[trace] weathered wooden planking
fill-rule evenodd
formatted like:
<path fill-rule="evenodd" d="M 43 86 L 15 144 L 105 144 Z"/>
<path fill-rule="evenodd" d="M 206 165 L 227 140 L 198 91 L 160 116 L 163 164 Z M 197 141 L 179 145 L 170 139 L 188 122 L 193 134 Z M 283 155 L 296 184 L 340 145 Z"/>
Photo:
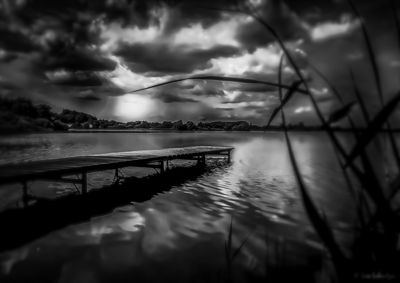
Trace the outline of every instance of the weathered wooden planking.
<path fill-rule="evenodd" d="M 152 150 L 121 152 L 71 157 L 66 158 L 42 160 L 38 161 L 25 162 L 17 164 L 9 164 L 0 166 L 0 184 L 14 182 L 19 182 L 55 176 L 59 176 L 69 174 L 75 174 L 119 168 L 143 164 L 150 162 L 177 159 L 185 157 L 190 157 L 208 154 L 220 154 L 225 152 L 229 153 L 233 149 L 232 147 L 210 146 L 193 146 L 195 147 L 172 148 Z"/>

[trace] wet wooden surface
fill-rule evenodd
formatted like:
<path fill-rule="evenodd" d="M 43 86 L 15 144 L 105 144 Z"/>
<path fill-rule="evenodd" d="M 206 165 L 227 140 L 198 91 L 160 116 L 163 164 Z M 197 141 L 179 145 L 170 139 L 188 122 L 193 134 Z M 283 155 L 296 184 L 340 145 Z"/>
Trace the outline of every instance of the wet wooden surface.
<path fill-rule="evenodd" d="M 120 152 L 82 156 L 26 162 L 15 164 L 0 165 L 0 184 L 15 182 L 21 182 L 49 177 L 57 177 L 70 174 L 76 174 L 113 169 L 131 166 L 137 166 L 144 165 L 150 162 L 169 160 L 215 154 L 229 154 L 233 147 L 209 146 L 191 146 L 193 147 L 170 148 L 155 150 L 148 150 L 124 152 Z"/>

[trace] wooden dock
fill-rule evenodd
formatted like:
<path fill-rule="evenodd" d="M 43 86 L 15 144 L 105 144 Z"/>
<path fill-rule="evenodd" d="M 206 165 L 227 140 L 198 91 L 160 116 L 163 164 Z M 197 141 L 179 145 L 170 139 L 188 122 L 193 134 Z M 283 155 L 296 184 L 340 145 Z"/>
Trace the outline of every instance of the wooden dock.
<path fill-rule="evenodd" d="M 168 169 L 168 161 L 183 159 L 197 160 L 198 164 L 205 165 L 207 155 L 218 155 L 225 156 L 230 163 L 230 155 L 233 147 L 209 146 L 194 146 L 192 147 L 170 148 L 155 150 L 149 150 L 111 153 L 82 156 L 26 162 L 17 164 L 0 165 L 0 185 L 10 183 L 22 183 L 23 202 L 26 207 L 29 201 L 28 186 L 28 181 L 41 180 L 79 184 L 81 187 L 81 194 L 87 193 L 87 173 L 108 170 L 115 170 L 115 175 L 118 179 L 118 169 L 126 167 L 146 167 L 157 168 L 161 174 Z M 80 176 L 74 178 L 72 176 Z"/>

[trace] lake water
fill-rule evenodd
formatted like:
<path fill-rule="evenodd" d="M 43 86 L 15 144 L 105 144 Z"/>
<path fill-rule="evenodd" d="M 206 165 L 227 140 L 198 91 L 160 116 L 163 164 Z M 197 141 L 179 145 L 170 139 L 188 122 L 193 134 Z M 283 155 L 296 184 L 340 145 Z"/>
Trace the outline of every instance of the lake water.
<path fill-rule="evenodd" d="M 265 273 L 269 255 L 279 253 L 296 265 L 313 265 L 315 258 L 324 257 L 323 249 L 307 219 L 298 192 L 287 153 L 283 134 L 279 132 L 218 132 L 172 133 L 67 133 L 0 136 L 0 164 L 5 163 L 97 153 L 201 145 L 220 145 L 233 146 L 232 163 L 216 167 L 194 180 L 190 180 L 154 196 L 150 200 L 138 203 L 128 200 L 125 206 L 117 207 L 110 213 L 94 217 L 88 222 L 74 224 L 48 234 L 21 247 L 0 254 L 0 281 L 53 282 L 219 282 L 226 269 L 224 245 L 228 237 L 229 225 L 233 220 L 233 247 L 238 247 L 243 240 L 249 238 L 234 261 L 237 266 L 234 272 L 238 282 L 246 280 L 246 271 L 257 276 Z M 298 162 L 308 188 L 316 203 L 324 211 L 341 242 L 346 243 L 351 230 L 352 202 L 328 138 L 322 133 L 292 133 L 292 137 Z M 0 197 L 3 209 L 13 204 L 16 190 L 10 186 L 0 190 Z M 110 176 L 100 173 L 91 177 L 89 182 L 92 187 L 98 187 Z M 39 187 L 44 191 L 61 191 L 67 188 L 41 183 Z"/>

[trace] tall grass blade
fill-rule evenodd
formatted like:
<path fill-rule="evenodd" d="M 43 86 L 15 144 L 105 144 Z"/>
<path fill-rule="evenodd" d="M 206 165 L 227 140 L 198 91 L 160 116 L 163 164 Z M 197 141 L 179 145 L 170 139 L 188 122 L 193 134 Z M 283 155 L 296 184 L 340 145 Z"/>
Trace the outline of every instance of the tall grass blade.
<path fill-rule="evenodd" d="M 370 61 L 372 67 L 375 80 L 378 91 L 380 101 L 383 107 L 384 103 L 384 100 L 381 80 L 378 66 L 377 61 L 376 55 L 373 49 L 371 40 L 366 27 L 364 20 L 360 14 L 352 1 L 353 0 L 348 0 L 348 2 L 357 18 L 358 18 L 361 24 L 363 36 L 365 41 Z M 400 172 L 400 153 L 397 147 L 391 128 L 389 121 L 387 121 L 389 139 L 394 155 L 399 170 Z"/>
<path fill-rule="evenodd" d="M 293 95 L 301 84 L 301 81 L 295 81 L 287 92 L 285 96 L 279 106 L 274 109 L 267 123 L 267 126 L 265 127 L 269 127 L 271 123 L 276 116 L 279 112 L 289 101 L 292 97 Z"/>
<path fill-rule="evenodd" d="M 399 174 L 390 182 L 389 187 L 390 191 L 389 198 L 391 200 L 395 197 L 400 190 L 400 174 Z"/>
<path fill-rule="evenodd" d="M 287 58 L 288 58 L 289 62 L 294 69 L 296 74 L 303 83 L 312 103 L 314 109 L 318 117 L 321 122 L 323 127 L 326 131 L 332 142 L 338 150 L 341 155 L 344 159 L 347 159 L 347 155 L 345 150 L 336 137 L 330 125 L 326 122 L 324 117 L 315 99 L 310 91 L 308 84 L 301 72 L 300 68 L 299 68 L 288 50 L 282 40 L 274 29 L 269 24 L 259 17 L 254 14 L 249 14 L 258 21 L 272 34 L 279 44 Z"/>
<path fill-rule="evenodd" d="M 351 181 L 349 174 L 346 169 L 343 162 L 340 158 L 340 155 L 336 147 L 334 149 L 335 156 L 342 170 L 346 183 L 351 195 L 353 198 L 356 204 L 361 223 L 363 226 L 365 222 L 363 217 L 363 213 L 362 209 L 364 205 L 362 195 L 363 197 L 363 192 L 358 190 L 358 194 Z M 310 67 L 327 85 L 330 88 L 337 100 L 341 103 L 342 107 L 346 107 L 343 97 L 339 91 L 334 85 L 316 66 L 309 62 Z M 348 116 L 350 127 L 351 125 L 353 135 L 357 141 L 357 133 L 355 125 L 351 117 Z"/>
<path fill-rule="evenodd" d="M 286 47 L 283 41 L 275 30 L 266 22 L 255 14 L 254 13 L 250 13 L 251 16 L 255 19 L 269 31 L 278 42 L 284 53 L 288 59 L 290 63 L 290 64 L 294 69 L 296 74 L 305 86 L 309 94 L 309 91 L 307 82 L 305 79 L 300 69 L 297 65 L 290 53 Z"/>
<path fill-rule="evenodd" d="M 388 122 L 389 136 L 390 140 L 395 156 L 399 172 L 400 172 L 400 154 L 396 144 L 395 140 L 391 131 L 391 127 L 389 123 Z M 397 6 L 394 0 L 391 1 L 392 6 L 392 10 L 394 14 L 394 18 L 396 27 L 398 43 L 399 45 L 398 47 L 400 48 L 400 18 L 398 17 Z"/>
<path fill-rule="evenodd" d="M 393 131 L 389 122 L 388 120 L 387 125 L 388 132 L 389 140 L 389 141 L 391 145 L 396 163 L 397 165 L 398 170 L 400 173 L 400 153 L 395 140 L 393 133 Z"/>
<path fill-rule="evenodd" d="M 344 101 L 342 96 L 338 90 L 333 84 L 319 69 L 309 62 L 309 65 L 312 70 L 321 78 L 323 79 L 328 86 L 332 91 L 335 96 L 338 100 L 338 101 L 342 103 L 343 106 L 344 102 Z"/>
<path fill-rule="evenodd" d="M 128 93 L 132 93 L 158 87 L 165 85 L 171 84 L 188 80 L 204 80 L 223 81 L 240 83 L 261 84 L 274 87 L 281 87 L 284 89 L 289 89 L 292 87 L 290 86 L 284 85 L 280 85 L 277 83 L 245 78 L 232 77 L 222 76 L 190 76 L 192 77 L 183 78 L 172 80 L 157 84 L 152 85 L 148 87 L 133 90 L 126 92 Z M 301 89 L 296 89 L 296 91 L 301 93 L 304 94 L 308 94 L 307 90 Z"/>
<path fill-rule="evenodd" d="M 393 113 L 397 106 L 400 101 L 400 92 L 398 92 L 378 113 L 375 117 L 369 124 L 365 132 L 361 136 L 349 155 L 346 165 L 347 166 L 354 161 L 355 158 L 360 155 L 360 154 L 365 148 L 373 139 L 377 134 L 378 132 L 387 121 L 392 113 Z"/>
<path fill-rule="evenodd" d="M 278 71 L 278 84 L 282 82 L 282 76 L 283 60 L 283 54 L 280 59 Z M 282 88 L 279 87 L 278 89 L 279 99 L 282 106 L 283 94 Z M 284 116 L 284 114 L 281 113 L 281 117 L 282 115 Z M 283 110 L 283 108 L 281 108 L 282 112 Z"/>
<path fill-rule="evenodd" d="M 349 175 L 341 159 L 340 160 L 340 155 L 336 147 L 334 150 L 335 156 L 342 170 L 345 181 L 352 197 L 356 204 L 357 210 L 360 220 L 362 227 L 365 223 L 362 209 L 364 205 L 362 195 L 362 191 L 357 192 L 352 183 Z M 336 98 L 341 104 L 343 109 L 346 105 L 343 98 L 343 97 L 339 91 L 334 85 L 316 66 L 309 62 L 310 67 L 327 85 L 329 87 Z M 357 133 L 355 125 L 351 117 L 348 116 L 349 123 L 352 129 L 352 133 L 357 141 Z"/>
<path fill-rule="evenodd" d="M 250 237 L 250 235 L 248 235 L 241 243 L 237 249 L 233 252 L 232 257 L 232 262 L 235 259 L 242 249 L 249 239 Z"/>
<path fill-rule="evenodd" d="M 347 273 L 346 270 L 346 263 L 347 261 L 344 255 L 336 241 L 334 237 L 333 232 L 330 227 L 324 219 L 319 213 L 316 207 L 308 193 L 303 181 L 296 161 L 291 143 L 290 143 L 287 131 L 286 130 L 285 135 L 288 145 L 289 155 L 295 174 L 297 182 L 299 186 L 304 206 L 311 223 L 319 236 L 331 254 L 336 267 L 338 268 L 338 272 L 343 274 Z"/>
<path fill-rule="evenodd" d="M 232 240 L 233 228 L 233 220 L 231 219 L 229 231 L 228 238 L 228 246 L 231 251 L 232 244 Z"/>
<path fill-rule="evenodd" d="M 383 193 L 383 189 L 380 183 L 378 178 L 375 173 L 370 160 L 364 150 L 362 150 L 361 157 L 362 164 L 365 171 L 365 176 L 362 181 L 363 187 L 372 199 L 376 206 L 376 219 L 380 219 L 385 228 L 386 232 L 396 230 L 399 224 L 397 222 L 391 209 L 389 201 L 386 199 Z"/>
<path fill-rule="evenodd" d="M 246 243 L 250 237 L 250 234 L 244 239 L 238 247 L 234 250 L 233 249 L 232 239 L 233 235 L 233 219 L 231 218 L 230 226 L 229 227 L 228 238 L 225 242 L 225 255 L 227 268 L 226 281 L 229 282 L 233 282 L 232 273 L 232 268 L 233 262 L 243 248 Z"/>
<path fill-rule="evenodd" d="M 225 257 L 227 268 L 227 282 L 232 282 L 232 262 L 231 258 L 232 248 L 232 238 L 233 230 L 232 225 L 233 227 L 232 221 L 233 221 L 231 217 L 231 219 L 228 235 L 228 240 L 225 240 Z"/>
<path fill-rule="evenodd" d="M 288 150 L 291 163 L 300 191 L 305 209 L 312 225 L 323 242 L 331 254 L 334 262 L 338 270 L 342 277 L 347 277 L 346 266 L 346 259 L 335 239 L 332 231 L 322 215 L 319 214 L 318 210 L 309 195 L 304 183 L 297 163 L 292 145 L 288 133 L 286 125 L 286 120 L 283 107 L 281 110 L 281 115 L 286 143 Z M 281 74 L 282 72 L 282 57 L 279 67 L 278 82 L 281 82 L 282 78 Z M 279 95 L 282 105 L 283 101 L 282 94 L 282 90 L 280 88 Z"/>
<path fill-rule="evenodd" d="M 395 0 L 393 0 L 391 1 L 392 9 L 393 13 L 396 27 L 397 37 L 399 46 L 398 46 L 400 49 L 400 18 L 398 17 L 397 10 L 397 6 Z"/>
<path fill-rule="evenodd" d="M 373 71 L 375 81 L 379 96 L 379 98 L 382 104 L 384 103 L 383 95 L 382 86 L 377 60 L 376 55 L 373 49 L 371 40 L 366 27 L 365 22 L 363 18 L 360 14 L 358 10 L 352 1 L 353 0 L 348 0 L 348 2 L 355 15 L 360 22 L 363 36 L 366 45 L 369 58 Z"/>
<path fill-rule="evenodd" d="M 359 89 L 357 85 L 353 71 L 350 68 L 350 75 L 356 97 L 359 104 L 360 105 L 363 116 L 367 124 L 370 122 L 370 119 L 368 111 L 363 98 Z"/>
<path fill-rule="evenodd" d="M 352 109 L 356 103 L 353 101 L 351 102 L 346 104 L 340 108 L 334 111 L 330 114 L 328 119 L 328 123 L 333 123 L 337 122 L 346 117 L 349 115 Z"/>
<path fill-rule="evenodd" d="M 300 69 L 297 65 L 290 53 L 286 47 L 283 41 L 273 27 L 256 14 L 254 7 L 251 2 L 245 2 L 253 9 L 249 9 L 249 11 L 233 11 L 246 14 L 254 19 L 260 23 L 264 27 L 269 31 L 276 40 L 281 48 L 288 59 L 296 74 L 305 86 L 305 90 L 297 91 L 309 95 L 314 109 L 317 115 L 328 135 L 334 145 L 338 150 L 341 156 L 345 159 L 347 159 L 347 155 L 346 152 L 335 135 L 329 124 L 325 121 L 324 117 L 315 99 L 309 89 L 307 81 L 302 74 Z M 232 10 L 226 9 L 220 9 L 228 12 L 232 12 Z M 353 171 L 358 169 L 352 166 Z M 289 89 L 286 85 L 284 88 Z"/>
<path fill-rule="evenodd" d="M 345 106 L 345 103 L 342 96 L 335 86 L 330 81 L 321 71 L 312 64 L 310 63 L 309 65 L 326 83 L 343 107 Z M 347 157 L 345 153 L 342 151 L 336 146 L 335 149 L 335 155 L 342 170 L 348 185 L 349 189 L 354 192 L 355 192 L 348 176 L 345 165 L 344 164 L 340 158 L 340 155 L 344 157 L 345 161 Z M 348 116 L 349 123 L 351 127 L 353 135 L 357 141 L 358 136 L 356 129 L 355 124 L 350 116 Z M 334 144 L 338 142 L 331 132 L 328 127 L 327 131 L 330 136 Z M 356 175 L 362 175 L 362 172 L 359 171 L 357 167 L 353 166 L 352 165 L 352 169 Z"/>
<path fill-rule="evenodd" d="M 232 227 L 232 218 L 231 220 L 228 233 L 228 240 L 225 240 L 225 252 L 226 260 L 228 264 L 229 265 L 231 257 L 232 243 L 232 232 L 233 234 Z"/>
<path fill-rule="evenodd" d="M 240 252 L 250 237 L 250 235 L 247 236 L 241 243 L 238 248 L 237 248 L 233 251 L 232 241 L 233 233 L 233 222 L 231 218 L 230 228 L 229 226 L 229 228 L 228 239 L 225 244 L 226 253 L 228 260 L 226 260 L 230 263 L 234 262 L 233 261 Z"/>

